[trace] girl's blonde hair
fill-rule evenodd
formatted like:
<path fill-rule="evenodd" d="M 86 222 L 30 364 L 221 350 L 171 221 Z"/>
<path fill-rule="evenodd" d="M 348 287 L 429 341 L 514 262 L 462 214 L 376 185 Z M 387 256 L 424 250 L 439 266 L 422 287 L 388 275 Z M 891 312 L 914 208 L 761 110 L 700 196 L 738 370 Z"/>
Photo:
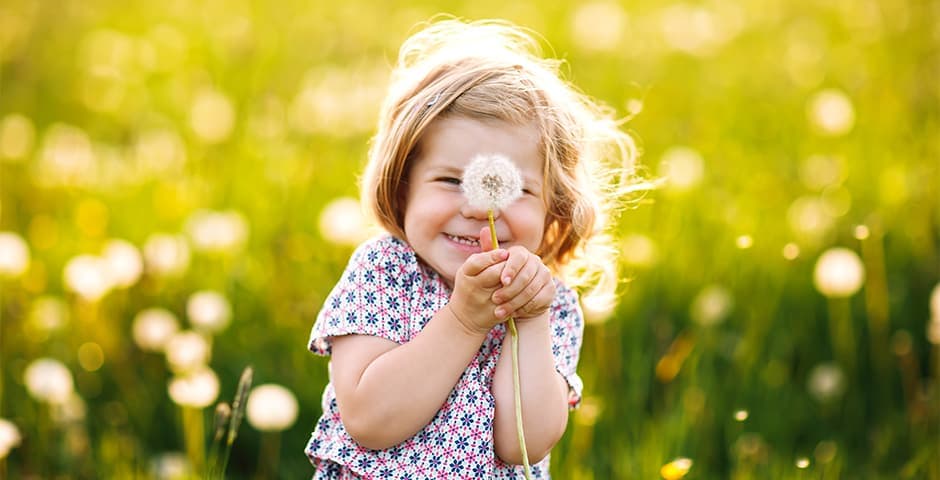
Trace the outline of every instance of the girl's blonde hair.
<path fill-rule="evenodd" d="M 471 22 L 449 19 L 434 21 L 405 41 L 401 48 L 388 93 L 381 108 L 378 129 L 369 152 L 369 160 L 361 182 L 363 201 L 382 227 L 404 240 L 403 222 L 409 169 L 419 152 L 421 136 L 437 117 L 454 116 L 478 119 L 494 119 L 522 125 L 536 125 L 540 139 L 539 151 L 544 157 L 544 192 L 547 208 L 543 241 L 537 252 L 545 264 L 569 284 L 611 298 L 617 283 L 617 254 L 609 229 L 614 224 L 612 216 L 623 204 L 624 194 L 633 189 L 634 163 L 637 152 L 633 139 L 621 129 L 611 110 L 592 101 L 559 76 L 560 60 L 542 58 L 538 42 L 526 31 L 507 22 L 490 20 Z"/>

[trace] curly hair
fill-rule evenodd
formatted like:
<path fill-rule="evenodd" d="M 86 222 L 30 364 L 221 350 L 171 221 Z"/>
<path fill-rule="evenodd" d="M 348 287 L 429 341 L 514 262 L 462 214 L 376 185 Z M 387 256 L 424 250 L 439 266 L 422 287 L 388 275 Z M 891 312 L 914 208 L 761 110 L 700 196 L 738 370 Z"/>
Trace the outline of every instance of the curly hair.
<path fill-rule="evenodd" d="M 638 153 L 633 138 L 623 130 L 613 111 L 583 94 L 560 75 L 561 60 L 543 58 L 538 41 L 529 31 L 504 21 L 489 20 L 470 22 L 450 18 L 430 22 L 402 44 L 386 98 L 381 108 L 378 129 L 370 147 L 368 163 L 361 182 L 363 203 L 384 229 L 405 240 L 403 225 L 407 176 L 414 159 L 419 155 L 422 135 L 435 119 L 454 116 L 476 119 L 493 119 L 520 125 L 535 125 L 539 134 L 539 152 L 543 157 L 546 213 L 543 240 L 537 252 L 545 264 L 570 285 L 595 294 L 613 294 L 617 284 L 617 250 L 610 231 L 615 222 L 613 217 L 624 205 L 628 193 L 638 185 L 634 163 Z"/>

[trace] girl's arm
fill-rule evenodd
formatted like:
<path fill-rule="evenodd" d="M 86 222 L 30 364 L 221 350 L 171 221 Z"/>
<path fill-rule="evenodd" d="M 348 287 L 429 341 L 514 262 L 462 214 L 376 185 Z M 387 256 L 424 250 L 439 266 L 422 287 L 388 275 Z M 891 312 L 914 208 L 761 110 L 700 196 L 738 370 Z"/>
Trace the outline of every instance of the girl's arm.
<path fill-rule="evenodd" d="M 500 321 L 493 314 L 492 293 L 499 285 L 499 275 L 508 253 L 503 249 L 472 255 L 462 266 L 455 279 L 454 292 L 448 305 L 436 313 L 421 332 L 408 342 L 401 345 L 386 339 L 365 335 L 350 335 L 334 337 L 332 347 L 331 376 L 343 424 L 349 434 L 362 446 L 372 449 L 384 449 L 394 446 L 411 437 L 432 420 L 478 350 L 490 329 Z"/>

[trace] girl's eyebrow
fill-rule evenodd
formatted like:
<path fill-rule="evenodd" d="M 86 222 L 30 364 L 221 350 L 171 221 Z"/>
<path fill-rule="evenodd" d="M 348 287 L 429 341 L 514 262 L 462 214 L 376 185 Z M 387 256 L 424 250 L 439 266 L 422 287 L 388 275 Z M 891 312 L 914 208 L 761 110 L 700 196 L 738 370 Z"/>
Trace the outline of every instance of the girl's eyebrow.
<path fill-rule="evenodd" d="M 453 174 L 458 176 L 462 176 L 463 170 L 455 166 L 443 165 L 433 165 L 427 170 L 433 174 Z"/>

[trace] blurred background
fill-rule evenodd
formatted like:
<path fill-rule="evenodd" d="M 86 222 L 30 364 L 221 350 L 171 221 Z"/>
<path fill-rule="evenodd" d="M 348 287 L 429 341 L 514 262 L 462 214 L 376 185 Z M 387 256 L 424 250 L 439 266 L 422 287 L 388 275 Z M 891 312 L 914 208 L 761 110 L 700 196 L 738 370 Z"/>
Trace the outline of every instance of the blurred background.
<path fill-rule="evenodd" d="M 0 478 L 186 478 L 224 455 L 213 437 L 218 404 L 232 405 L 243 369 L 253 367 L 247 415 L 229 456 L 227 478 L 308 478 L 313 471 L 302 451 L 319 413 L 327 363 L 304 348 L 316 313 L 356 244 L 370 233 L 356 203 L 356 185 L 396 49 L 418 23 L 442 11 L 471 19 L 502 17 L 540 32 L 574 84 L 615 109 L 642 146 L 640 166 L 648 177 L 668 180 L 620 217 L 623 283 L 617 308 L 604 310 L 585 299 L 588 321 L 579 371 L 585 381 L 585 399 L 553 454 L 552 473 L 559 479 L 658 478 L 940 478 L 940 23 L 940 3 L 930 0 L 588 1 L 413 1 L 409 2 L 6 0 L 0 11 Z"/>

